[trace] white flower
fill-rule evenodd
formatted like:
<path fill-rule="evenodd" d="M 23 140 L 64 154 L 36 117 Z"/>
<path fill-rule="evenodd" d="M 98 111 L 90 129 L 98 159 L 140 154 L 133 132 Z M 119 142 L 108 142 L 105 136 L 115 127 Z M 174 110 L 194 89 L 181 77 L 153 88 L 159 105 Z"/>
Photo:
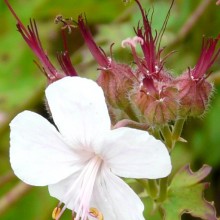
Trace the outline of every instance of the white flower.
<path fill-rule="evenodd" d="M 94 82 L 90 80 L 78 77 L 66 77 L 48 86 L 46 90 L 46 96 L 54 122 L 58 129 L 41 116 L 33 112 L 25 111 L 17 115 L 10 124 L 11 128 L 10 143 L 10 159 L 11 165 L 16 175 L 25 182 L 32 185 L 43 186 L 48 185 L 49 189 L 50 195 L 60 200 L 60 204 L 65 204 L 57 218 L 59 219 L 66 207 L 77 213 L 76 220 L 85 220 L 93 214 L 88 212 L 92 206 L 96 208 L 104 215 L 105 220 L 137 220 L 144 219 L 142 213 L 144 208 L 140 199 L 125 182 L 118 177 L 141 178 L 147 178 L 152 179 L 165 177 L 170 173 L 171 169 L 170 157 L 166 148 L 163 143 L 147 133 L 148 132 L 129 128 L 120 128 L 113 130 L 110 129 L 110 121 L 102 89 Z"/>

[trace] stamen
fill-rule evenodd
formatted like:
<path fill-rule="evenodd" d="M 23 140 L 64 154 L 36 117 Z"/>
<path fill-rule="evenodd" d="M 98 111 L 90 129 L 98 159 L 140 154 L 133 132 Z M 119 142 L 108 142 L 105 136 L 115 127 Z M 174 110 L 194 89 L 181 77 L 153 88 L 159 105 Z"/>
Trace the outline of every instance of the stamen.
<path fill-rule="evenodd" d="M 86 170 L 81 187 L 80 194 L 79 192 L 78 199 L 75 200 L 80 202 L 78 208 L 77 206 L 76 212 L 77 214 L 75 219 L 78 220 L 81 214 L 81 220 L 86 220 L 87 218 L 90 200 L 92 195 L 93 188 L 95 181 L 96 176 L 102 161 L 98 156 L 96 156 L 92 159 L 91 160 L 91 165 Z M 90 181 L 90 184 L 88 184 L 88 181 Z M 78 200 L 79 198 L 80 200 L 80 201 Z"/>
<path fill-rule="evenodd" d="M 143 64 L 141 60 L 138 56 L 135 47 L 136 49 L 136 44 L 139 43 L 142 45 L 144 44 L 144 40 L 140 37 L 136 36 L 132 38 L 128 38 L 122 41 L 121 45 L 124 49 L 126 46 L 130 46 L 131 48 L 132 53 L 134 60 L 136 64 L 144 75 L 147 75 L 146 70 L 144 68 Z"/>
<path fill-rule="evenodd" d="M 142 46 L 144 42 L 142 38 L 137 36 L 136 36 L 132 38 L 128 38 L 122 41 L 121 45 L 124 49 L 126 46 L 131 46 L 131 47 L 135 48 L 137 43 L 140 43 Z"/>
<path fill-rule="evenodd" d="M 52 217 L 53 219 L 57 219 L 60 214 L 61 210 L 61 208 L 57 207 L 55 207 L 52 213 Z"/>
<path fill-rule="evenodd" d="M 72 64 L 70 59 L 69 52 L 67 44 L 66 35 L 64 30 L 62 30 L 62 35 L 64 50 L 64 52 L 58 53 L 57 56 L 57 60 L 59 61 L 60 65 L 63 70 L 65 74 L 65 75 L 70 76 L 76 76 L 78 75 L 75 69 Z"/>
<path fill-rule="evenodd" d="M 103 214 L 97 209 L 92 207 L 93 208 L 90 208 L 89 214 L 93 217 L 98 219 L 99 220 L 104 220 Z"/>
<path fill-rule="evenodd" d="M 144 41 L 144 43 L 142 45 L 142 50 L 144 54 L 145 60 L 147 64 L 147 69 L 151 72 L 149 73 L 153 73 L 155 72 L 156 54 L 156 49 L 155 40 L 152 35 L 152 31 L 151 24 L 146 13 L 143 9 L 139 1 L 140 0 L 135 0 L 136 2 L 137 3 L 142 15 L 143 24 L 143 28 L 138 25 L 137 30 L 135 30 L 135 32 L 139 38 L 140 36 Z M 144 31 L 143 29 L 144 27 Z"/>
<path fill-rule="evenodd" d="M 86 220 L 88 216 L 89 212 L 89 207 L 92 194 L 93 188 L 95 182 L 96 176 L 99 170 L 102 163 L 102 159 L 95 155 L 95 156 L 91 158 L 87 165 L 85 167 L 81 172 L 71 187 L 64 195 L 58 206 L 54 209 L 52 217 L 53 216 L 55 220 L 59 220 L 62 215 L 70 202 L 71 202 L 74 191 L 76 192 L 76 188 L 81 190 L 77 191 L 77 195 L 72 205 L 72 211 L 75 220 Z M 66 204 L 61 208 L 62 203 Z"/>
<path fill-rule="evenodd" d="M 54 20 L 55 25 L 56 24 L 61 23 L 63 24 L 63 27 L 60 29 L 68 29 L 68 33 L 70 34 L 72 30 L 72 28 L 76 28 L 77 26 L 77 22 L 73 21 L 73 19 L 71 18 L 63 18 L 63 16 L 61 15 L 57 15 Z"/>

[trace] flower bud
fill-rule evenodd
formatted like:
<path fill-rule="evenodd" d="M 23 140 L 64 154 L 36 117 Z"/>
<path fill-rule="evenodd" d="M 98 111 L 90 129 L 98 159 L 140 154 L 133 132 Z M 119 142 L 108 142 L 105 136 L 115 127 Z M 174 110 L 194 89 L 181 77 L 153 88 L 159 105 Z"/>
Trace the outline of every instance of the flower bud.
<path fill-rule="evenodd" d="M 140 87 L 134 94 L 133 102 L 136 104 L 145 118 L 148 124 L 154 127 L 157 126 L 162 126 L 166 124 L 171 121 L 175 120 L 177 116 L 179 104 L 179 102 L 177 98 L 178 91 L 172 83 L 172 81 L 166 83 L 157 81 L 155 79 L 153 82 L 152 78 L 145 78 L 143 81 L 142 85 Z"/>
<path fill-rule="evenodd" d="M 179 91 L 180 107 L 179 111 L 179 115 L 183 117 L 187 116 L 191 116 L 195 117 L 200 116 L 204 113 L 207 108 L 209 101 L 211 95 L 213 90 L 213 85 L 204 79 L 199 81 L 194 79 L 190 77 L 188 73 L 184 73 L 184 74 L 177 78 L 176 80 L 176 84 L 178 88 Z"/>
<path fill-rule="evenodd" d="M 128 93 L 133 87 L 133 85 L 136 80 L 135 76 L 132 71 L 132 70 L 128 65 L 124 64 L 120 64 L 113 61 L 112 60 L 111 65 L 108 69 L 102 69 L 101 73 L 97 81 L 99 85 L 103 88 L 107 102 L 110 105 L 114 108 L 126 109 L 129 104 Z"/>
<path fill-rule="evenodd" d="M 208 76 L 207 72 L 212 65 L 215 61 L 220 52 L 220 48 L 216 51 L 217 44 L 219 40 L 220 35 L 215 39 L 210 38 L 206 40 L 203 38 L 202 48 L 200 56 L 197 63 L 193 69 L 190 69 L 175 80 L 175 83 L 179 91 L 179 97 L 181 106 L 179 112 L 181 116 L 200 116 L 204 113 L 207 108 L 211 94 L 212 94 L 213 88 L 212 84 L 207 81 L 206 79 Z"/>

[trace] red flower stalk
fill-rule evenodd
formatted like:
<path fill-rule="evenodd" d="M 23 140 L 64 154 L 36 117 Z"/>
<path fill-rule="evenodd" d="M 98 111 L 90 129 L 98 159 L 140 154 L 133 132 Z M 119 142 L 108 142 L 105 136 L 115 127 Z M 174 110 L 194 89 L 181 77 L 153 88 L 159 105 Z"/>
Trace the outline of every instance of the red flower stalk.
<path fill-rule="evenodd" d="M 67 50 L 59 55 L 58 54 L 58 59 L 62 68 L 64 72 L 64 73 L 61 72 L 56 70 L 56 69 L 50 61 L 47 55 L 42 46 L 39 36 L 36 23 L 35 20 L 30 20 L 30 25 L 26 26 L 28 27 L 26 28 L 18 17 L 13 9 L 9 3 L 8 0 L 4 0 L 9 9 L 17 21 L 17 26 L 18 30 L 22 36 L 25 41 L 32 50 L 36 56 L 37 56 L 41 63 L 43 67 L 42 69 L 48 79 L 50 83 L 61 78 L 65 76 L 65 75 L 76 76 L 77 74 L 70 61 L 69 55 Z"/>
<path fill-rule="evenodd" d="M 58 54 L 57 53 L 57 58 L 60 64 L 60 65 L 66 76 L 76 76 L 78 75 L 76 71 L 71 62 L 68 50 L 65 34 L 65 30 L 62 30 L 62 34 L 64 46 L 65 51 Z"/>
<path fill-rule="evenodd" d="M 142 16 L 143 27 L 139 23 L 137 28 L 135 31 L 136 35 L 141 39 L 142 39 L 141 47 L 144 55 L 144 59 L 141 62 L 144 68 L 147 69 L 147 74 L 149 74 L 156 79 L 160 81 L 161 80 L 167 80 L 168 75 L 163 71 L 164 62 L 164 58 L 162 61 L 161 57 L 161 53 L 164 51 L 160 47 L 160 42 L 166 27 L 170 13 L 174 1 L 172 1 L 171 5 L 161 30 L 158 34 L 157 31 L 155 37 L 153 37 L 151 25 L 151 23 L 148 19 L 148 15 L 143 9 L 139 1 L 140 0 L 135 0 L 141 12 Z M 145 74 L 144 71 L 143 74 Z"/>
<path fill-rule="evenodd" d="M 215 39 L 210 38 L 206 40 L 203 37 L 202 48 L 201 53 L 196 65 L 189 73 L 193 81 L 194 80 L 204 80 L 202 79 L 206 76 L 205 75 L 211 66 L 212 66 L 220 52 L 220 50 L 219 48 L 215 53 L 217 44 L 220 38 L 220 35 Z"/>
<path fill-rule="evenodd" d="M 78 18 L 78 26 L 83 37 L 91 53 L 94 57 L 98 63 L 101 67 L 108 68 L 109 66 L 109 61 L 105 54 L 104 53 L 96 44 L 89 29 L 85 23 L 82 15 L 81 14 Z"/>
<path fill-rule="evenodd" d="M 142 15 L 143 23 L 143 27 L 140 27 L 139 23 L 136 31 L 135 29 L 135 31 L 138 37 L 140 37 L 143 41 L 142 45 L 141 43 L 142 50 L 144 54 L 146 65 L 146 67 L 150 73 L 151 74 L 155 74 L 156 72 L 157 59 L 156 54 L 156 48 L 155 41 L 156 43 L 156 38 L 157 37 L 153 38 L 152 33 L 151 26 L 147 18 L 147 16 L 138 0 L 136 0 L 136 2 L 138 5 L 140 9 Z M 143 28 L 144 26 L 144 30 L 143 32 Z"/>

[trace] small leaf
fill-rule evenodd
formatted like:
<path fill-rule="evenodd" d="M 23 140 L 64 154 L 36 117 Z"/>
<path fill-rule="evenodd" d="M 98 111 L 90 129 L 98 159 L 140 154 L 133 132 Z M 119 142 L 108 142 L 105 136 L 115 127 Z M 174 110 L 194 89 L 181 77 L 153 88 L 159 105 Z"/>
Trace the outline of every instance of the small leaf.
<path fill-rule="evenodd" d="M 185 138 L 179 137 L 178 140 L 180 142 L 187 143 L 187 140 L 183 139 Z"/>
<path fill-rule="evenodd" d="M 217 220 L 216 213 L 215 209 L 213 204 L 205 200 L 203 196 L 203 191 L 209 187 L 209 183 L 200 183 L 200 181 L 204 179 L 211 171 L 211 167 L 205 164 L 200 170 L 196 172 L 192 172 L 189 165 L 186 166 L 179 170 L 174 177 L 171 183 L 170 187 L 168 191 L 168 196 L 161 206 L 164 212 L 164 219 L 169 220 L 174 220 L 181 219 L 181 215 L 184 213 L 188 213 L 195 217 L 198 217 L 205 220 Z"/>
<path fill-rule="evenodd" d="M 173 188 L 177 188 L 191 186 L 198 183 L 206 177 L 211 171 L 211 167 L 207 165 L 203 165 L 203 167 L 199 170 L 198 171 L 193 173 L 191 170 L 189 165 L 187 165 L 184 167 L 177 173 L 172 181 L 171 186 Z"/>

